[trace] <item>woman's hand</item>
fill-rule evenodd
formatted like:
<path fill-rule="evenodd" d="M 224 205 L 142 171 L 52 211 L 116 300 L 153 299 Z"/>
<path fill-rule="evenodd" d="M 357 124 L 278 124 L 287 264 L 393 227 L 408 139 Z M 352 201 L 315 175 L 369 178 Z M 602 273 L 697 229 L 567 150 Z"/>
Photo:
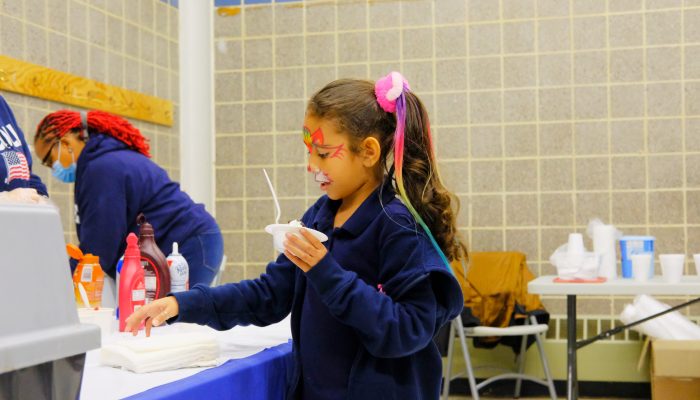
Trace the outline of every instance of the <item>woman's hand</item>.
<path fill-rule="evenodd" d="M 306 273 L 315 266 L 326 254 L 327 250 L 321 242 L 305 228 L 301 228 L 300 233 L 306 240 L 300 238 L 291 233 L 287 233 L 285 243 L 284 241 L 285 250 L 284 254 L 296 265 Z"/>
<path fill-rule="evenodd" d="M 39 195 L 35 189 L 31 188 L 17 188 L 8 192 L 0 192 L 0 202 L 14 203 L 33 204 L 37 204 L 45 202 L 42 198 L 43 196 Z"/>
<path fill-rule="evenodd" d="M 133 313 L 126 321 L 126 325 L 125 332 L 131 332 L 135 337 L 138 333 L 140 324 L 145 320 L 146 337 L 150 336 L 150 331 L 152 326 L 159 326 L 169 319 L 175 317 L 179 312 L 179 306 L 174 296 L 166 296 L 140 308 Z"/>

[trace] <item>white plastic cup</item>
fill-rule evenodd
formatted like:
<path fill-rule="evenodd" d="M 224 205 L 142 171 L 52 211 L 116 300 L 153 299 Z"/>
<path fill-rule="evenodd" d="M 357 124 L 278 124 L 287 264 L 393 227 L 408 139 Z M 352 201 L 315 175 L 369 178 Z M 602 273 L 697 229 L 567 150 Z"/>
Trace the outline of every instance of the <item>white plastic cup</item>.
<path fill-rule="evenodd" d="M 685 261 L 685 254 L 662 254 L 659 256 L 662 270 L 662 275 L 665 282 L 672 283 L 676 283 L 680 282 L 683 272 Z"/>
<path fill-rule="evenodd" d="M 570 233 L 568 238 L 567 251 L 566 256 L 568 264 L 577 268 L 580 268 L 583 261 L 585 251 L 582 234 L 578 233 Z"/>
<path fill-rule="evenodd" d="M 115 320 L 114 313 L 114 308 L 101 307 L 98 309 L 78 308 L 78 314 L 80 322 L 84 324 L 92 324 L 97 325 L 100 329 L 102 337 L 108 337 L 114 330 L 114 324 Z"/>
<path fill-rule="evenodd" d="M 630 255 L 630 257 L 632 264 L 632 274 L 635 281 L 641 282 L 645 282 L 649 280 L 649 272 L 651 267 L 652 253 L 639 253 Z"/>
<path fill-rule="evenodd" d="M 583 237 L 581 233 L 570 233 L 568 239 L 567 254 L 583 255 L 585 251 L 583 241 Z"/>
<path fill-rule="evenodd" d="M 600 254 L 600 265 L 598 273 L 598 276 L 604 277 L 608 280 L 617 279 L 616 247 L 615 249 L 616 240 L 616 230 L 614 226 L 610 225 L 598 225 L 593 228 L 593 244 L 594 252 Z"/>
<path fill-rule="evenodd" d="M 696 275 L 700 276 L 700 253 L 695 253 L 697 254 L 693 254 L 694 261 L 695 263 Z"/>
<path fill-rule="evenodd" d="M 650 278 L 654 273 L 654 258 L 655 238 L 652 236 L 622 236 L 619 240 L 621 256 L 622 278 L 632 278 L 632 268 L 630 255 L 638 253 L 651 253 L 652 257 L 650 269 Z"/>

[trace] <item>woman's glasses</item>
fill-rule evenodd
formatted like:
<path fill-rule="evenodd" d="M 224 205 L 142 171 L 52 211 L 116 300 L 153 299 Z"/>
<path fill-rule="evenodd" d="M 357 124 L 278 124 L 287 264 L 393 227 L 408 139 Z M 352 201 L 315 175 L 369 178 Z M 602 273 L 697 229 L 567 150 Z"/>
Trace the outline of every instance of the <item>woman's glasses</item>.
<path fill-rule="evenodd" d="M 41 162 L 42 164 L 43 165 L 49 168 L 53 167 L 52 166 L 49 162 L 48 163 L 50 156 L 53 149 L 59 142 L 60 141 L 55 141 L 49 148 L 48 152 L 46 154 L 43 158 Z"/>

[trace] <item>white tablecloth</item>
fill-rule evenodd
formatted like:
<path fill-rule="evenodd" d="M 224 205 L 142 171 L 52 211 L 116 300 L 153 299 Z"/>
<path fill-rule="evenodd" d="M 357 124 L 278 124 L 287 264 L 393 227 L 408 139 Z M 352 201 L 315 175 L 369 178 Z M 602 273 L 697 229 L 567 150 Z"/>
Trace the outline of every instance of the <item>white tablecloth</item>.
<path fill-rule="evenodd" d="M 81 399 L 85 400 L 100 399 L 118 399 L 133 395 L 155 387 L 193 375 L 208 368 L 194 368 L 138 374 L 128 371 L 99 365 L 99 349 L 87 353 L 86 361 L 81 390 Z M 207 327 L 191 324 L 177 324 L 156 328 L 151 331 L 151 335 L 155 341 L 159 335 L 167 335 L 173 332 L 201 332 L 215 336 L 220 344 L 221 353 L 219 359 L 219 365 L 231 359 L 237 359 L 247 357 L 268 348 L 287 342 L 291 338 L 290 321 L 289 317 L 279 323 L 263 328 L 253 326 L 241 327 L 236 327 L 228 331 L 219 332 Z M 132 338 L 130 333 L 115 333 L 103 339 L 103 343 L 110 343 L 114 341 Z M 139 335 L 144 335 L 143 330 Z"/>

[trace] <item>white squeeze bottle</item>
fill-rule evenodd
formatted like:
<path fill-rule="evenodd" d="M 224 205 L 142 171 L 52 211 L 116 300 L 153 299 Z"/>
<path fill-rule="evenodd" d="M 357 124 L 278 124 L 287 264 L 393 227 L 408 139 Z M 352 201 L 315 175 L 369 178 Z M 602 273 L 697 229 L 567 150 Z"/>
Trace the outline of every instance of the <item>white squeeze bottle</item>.
<path fill-rule="evenodd" d="M 171 292 L 173 293 L 185 291 L 189 289 L 189 268 L 186 260 L 178 251 L 178 242 L 173 242 L 172 253 L 167 258 L 167 262 L 169 269 L 171 281 Z"/>

